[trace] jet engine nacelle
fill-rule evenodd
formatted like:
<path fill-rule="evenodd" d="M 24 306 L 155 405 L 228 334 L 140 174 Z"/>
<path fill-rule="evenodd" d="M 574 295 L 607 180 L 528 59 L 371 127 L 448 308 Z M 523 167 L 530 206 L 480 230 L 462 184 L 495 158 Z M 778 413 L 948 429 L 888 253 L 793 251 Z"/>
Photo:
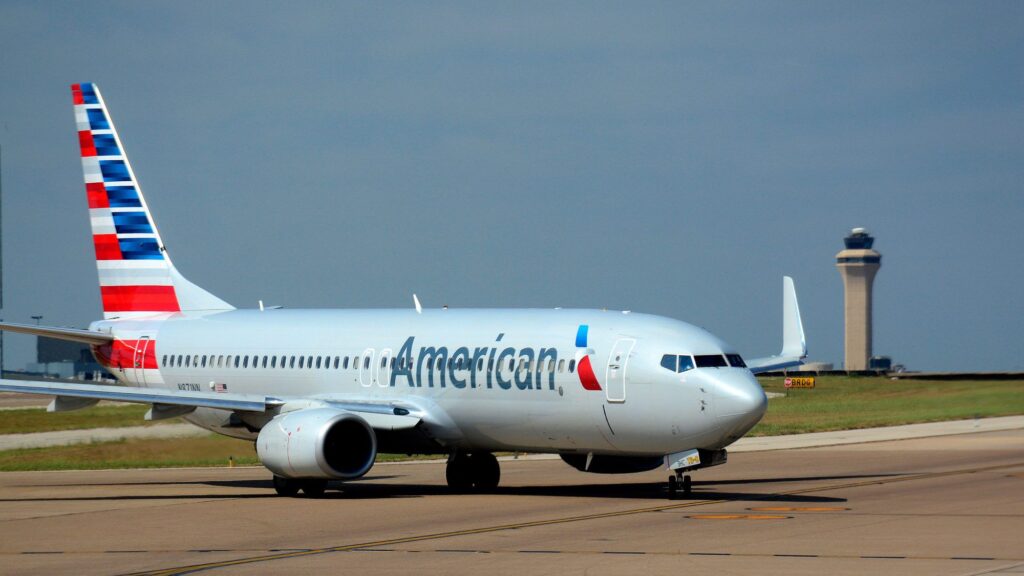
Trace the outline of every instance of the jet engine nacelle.
<path fill-rule="evenodd" d="M 373 430 L 364 419 L 348 411 L 325 407 L 303 409 L 276 416 L 262 428 L 257 438 L 257 452 L 263 465 L 275 474 L 287 478 L 352 479 L 365 475 L 374 464 L 377 448 L 376 437 Z"/>
<path fill-rule="evenodd" d="M 648 457 L 641 457 L 606 455 L 595 455 L 591 458 L 588 467 L 587 454 L 561 454 L 561 458 L 568 464 L 578 470 L 593 473 L 609 474 L 632 473 L 649 471 L 663 465 L 664 461 L 662 456 Z"/>

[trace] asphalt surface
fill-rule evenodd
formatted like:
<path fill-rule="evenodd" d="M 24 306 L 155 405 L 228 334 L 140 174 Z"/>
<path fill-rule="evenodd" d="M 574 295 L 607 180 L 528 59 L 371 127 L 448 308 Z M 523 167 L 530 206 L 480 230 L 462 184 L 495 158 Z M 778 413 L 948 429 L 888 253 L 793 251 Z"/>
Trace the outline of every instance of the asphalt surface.
<path fill-rule="evenodd" d="M 623 476 L 581 474 L 557 460 L 527 459 L 502 463 L 502 487 L 494 494 L 453 495 L 443 486 L 444 466 L 440 463 L 380 464 L 368 476 L 318 500 L 273 497 L 268 473 L 260 468 L 0 473 L 0 571 L 7 574 L 67 573 L 71 574 L 178 573 L 197 570 L 221 574 L 283 573 L 436 574 L 669 574 L 692 573 L 767 574 L 1024 574 L 1024 429 L 905 440 L 733 454 L 727 465 L 694 473 L 694 493 L 689 500 L 666 500 L 663 471 Z"/>

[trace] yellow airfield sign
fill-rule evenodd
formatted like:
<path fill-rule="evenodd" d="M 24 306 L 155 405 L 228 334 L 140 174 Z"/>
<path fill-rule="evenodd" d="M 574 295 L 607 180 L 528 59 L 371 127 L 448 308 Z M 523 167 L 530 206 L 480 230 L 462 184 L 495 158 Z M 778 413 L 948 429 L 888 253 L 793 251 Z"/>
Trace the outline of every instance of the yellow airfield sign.
<path fill-rule="evenodd" d="M 813 389 L 815 386 L 815 377 L 787 377 L 785 380 L 785 388 L 802 388 Z"/>

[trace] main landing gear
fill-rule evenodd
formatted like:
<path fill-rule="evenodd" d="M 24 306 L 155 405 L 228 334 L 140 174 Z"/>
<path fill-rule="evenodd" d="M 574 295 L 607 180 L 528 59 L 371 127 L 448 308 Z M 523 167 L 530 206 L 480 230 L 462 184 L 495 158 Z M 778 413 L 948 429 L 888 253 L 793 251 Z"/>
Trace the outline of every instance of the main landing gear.
<path fill-rule="evenodd" d="M 290 479 L 274 475 L 273 480 L 273 485 L 277 494 L 281 496 L 294 497 L 301 490 L 306 497 L 317 498 L 324 496 L 328 481 L 319 479 Z"/>
<path fill-rule="evenodd" d="M 481 491 L 487 491 L 495 489 L 498 485 L 500 480 L 500 466 L 494 455 L 487 452 L 480 452 L 467 455 L 463 453 L 454 453 L 449 456 L 446 471 L 446 479 L 449 487 L 457 491 L 464 492 L 472 490 Z"/>
<path fill-rule="evenodd" d="M 690 476 L 681 473 L 677 473 L 668 478 L 668 498 L 673 500 L 678 498 L 681 492 L 684 496 L 689 496 L 692 492 L 692 482 Z"/>

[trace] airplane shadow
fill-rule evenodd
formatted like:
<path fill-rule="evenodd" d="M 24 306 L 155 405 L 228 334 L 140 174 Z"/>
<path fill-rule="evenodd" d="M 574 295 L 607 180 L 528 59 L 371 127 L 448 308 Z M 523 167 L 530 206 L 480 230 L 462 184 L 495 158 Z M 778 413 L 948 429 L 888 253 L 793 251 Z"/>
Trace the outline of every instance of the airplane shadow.
<path fill-rule="evenodd" d="M 597 498 L 628 500 L 663 500 L 667 498 L 666 484 L 662 482 L 651 483 L 554 485 L 534 486 L 500 487 L 484 494 L 510 496 Z M 413 498 L 457 494 L 446 486 L 386 485 L 376 485 L 365 483 L 347 483 L 331 487 L 339 490 L 327 492 L 324 497 L 328 499 L 374 499 Z M 753 493 L 733 491 L 703 491 L 695 481 L 693 492 L 687 497 L 680 496 L 680 501 L 691 500 L 729 500 L 827 503 L 846 502 L 844 498 L 804 495 L 789 495 L 769 493 Z"/>
<path fill-rule="evenodd" d="M 208 486 L 243 489 L 262 489 L 265 493 L 176 494 L 91 496 L 0 499 L 0 502 L 93 501 L 135 500 L 244 499 L 277 497 L 269 479 L 209 480 L 163 482 L 145 482 L 97 483 L 31 485 L 37 487 L 111 486 Z M 746 492 L 734 490 L 717 491 L 716 487 L 785 483 L 817 482 L 833 480 L 852 480 L 891 477 L 901 474 L 883 474 L 786 477 L 782 478 L 758 478 L 727 480 L 699 480 L 693 482 L 694 492 L 687 497 L 680 497 L 680 503 L 688 500 L 759 501 L 806 503 L 829 503 L 846 502 L 845 498 L 808 495 Z M 666 499 L 666 484 L 662 482 L 586 484 L 501 487 L 486 493 L 492 495 L 657 500 Z M 324 500 L 416 498 L 458 494 L 446 486 L 432 485 L 379 484 L 373 481 L 395 479 L 395 475 L 380 475 L 349 482 L 331 482 Z"/>

